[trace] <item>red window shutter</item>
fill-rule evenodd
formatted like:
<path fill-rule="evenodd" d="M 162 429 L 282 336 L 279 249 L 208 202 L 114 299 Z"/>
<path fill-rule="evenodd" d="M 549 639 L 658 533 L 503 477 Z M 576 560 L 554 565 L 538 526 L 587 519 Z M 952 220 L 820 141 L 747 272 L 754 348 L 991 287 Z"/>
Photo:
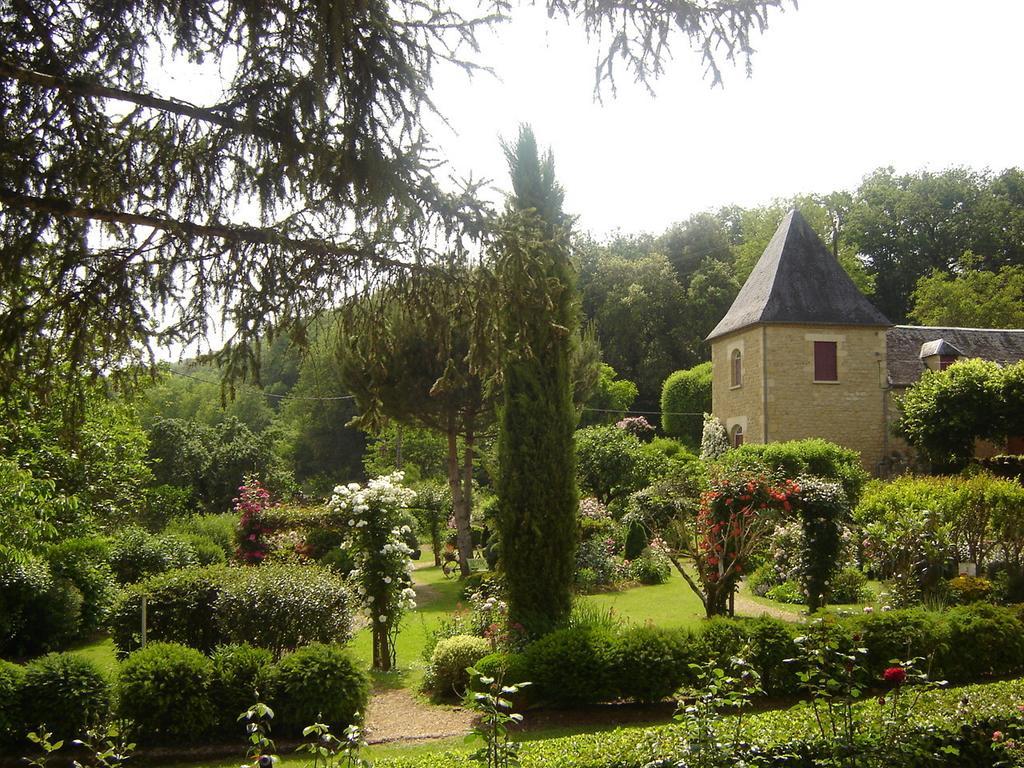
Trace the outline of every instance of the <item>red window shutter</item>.
<path fill-rule="evenodd" d="M 814 341 L 814 381 L 838 381 L 837 366 L 837 342 Z"/>

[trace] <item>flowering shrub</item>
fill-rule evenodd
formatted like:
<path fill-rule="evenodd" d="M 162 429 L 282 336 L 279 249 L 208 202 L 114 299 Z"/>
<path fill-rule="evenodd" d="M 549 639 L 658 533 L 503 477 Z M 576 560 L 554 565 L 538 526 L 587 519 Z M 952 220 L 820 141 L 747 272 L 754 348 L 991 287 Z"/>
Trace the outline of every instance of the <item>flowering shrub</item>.
<path fill-rule="evenodd" d="M 716 459 L 731 448 L 725 427 L 719 419 L 711 414 L 705 413 L 703 425 L 700 452 L 700 458 L 707 461 Z"/>
<path fill-rule="evenodd" d="M 616 428 L 623 430 L 637 438 L 643 440 L 653 436 L 655 429 L 642 415 L 637 417 L 626 417 L 615 423 Z"/>
<path fill-rule="evenodd" d="M 643 584 L 650 585 L 665 583 L 670 578 L 672 565 L 667 553 L 667 546 L 661 538 L 655 537 L 641 553 L 639 557 L 629 564 L 629 573 L 631 578 Z"/>
<path fill-rule="evenodd" d="M 233 500 L 233 510 L 240 515 L 238 526 L 238 541 L 237 558 L 245 564 L 259 565 L 267 555 L 267 544 L 264 537 L 268 530 L 262 518 L 264 512 L 270 505 L 270 494 L 256 478 L 250 475 L 246 477 L 244 483 L 239 489 L 239 496 Z"/>
<path fill-rule="evenodd" d="M 775 484 L 763 476 L 752 476 L 736 473 L 721 475 L 711 480 L 711 489 L 701 495 L 701 505 L 689 536 L 688 554 L 698 570 L 696 581 L 681 568 L 681 573 L 701 599 L 708 617 L 726 613 L 728 599 L 747 570 L 750 558 L 773 529 L 779 512 L 790 512 L 801 487 L 788 479 Z"/>
<path fill-rule="evenodd" d="M 415 597 L 410 578 L 412 549 L 404 542 L 409 526 L 401 524 L 401 511 L 411 505 L 415 498 L 415 492 L 401 485 L 403 473 L 397 472 L 390 475 L 372 479 L 365 487 L 355 483 L 337 486 L 329 505 L 333 512 L 346 517 L 345 538 L 341 546 L 351 552 L 356 566 L 349 575 L 364 606 L 363 612 L 373 627 L 373 665 L 375 669 L 390 670 L 395 662 L 394 639 L 404 612 L 415 607 Z"/>

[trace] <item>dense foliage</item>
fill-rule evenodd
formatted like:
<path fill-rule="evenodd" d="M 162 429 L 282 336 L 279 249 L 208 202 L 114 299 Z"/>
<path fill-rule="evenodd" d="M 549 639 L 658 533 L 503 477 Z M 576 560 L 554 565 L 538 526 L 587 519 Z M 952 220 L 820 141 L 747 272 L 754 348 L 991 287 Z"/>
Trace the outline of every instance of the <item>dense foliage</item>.
<path fill-rule="evenodd" d="M 975 441 L 981 439 L 997 441 L 1024 433 L 1024 361 L 1003 367 L 999 363 L 973 359 L 958 361 L 943 371 L 925 371 L 917 383 L 908 388 L 899 401 L 901 413 L 894 427 L 895 431 L 923 454 L 937 471 L 957 471 L 965 466 L 974 454 Z"/>
<path fill-rule="evenodd" d="M 712 370 L 710 362 L 705 362 L 691 368 L 674 372 L 663 383 L 661 395 L 662 428 L 665 434 L 683 439 L 689 447 L 695 448 L 700 445 L 703 426 L 702 414 L 712 412 Z"/>
<path fill-rule="evenodd" d="M 269 649 L 276 655 L 310 642 L 344 642 L 349 636 L 353 603 L 346 580 L 332 571 L 317 565 L 267 564 L 258 568 L 226 568 L 217 566 L 173 571 L 146 580 L 128 588 L 118 597 L 111 612 L 110 625 L 115 645 L 123 654 L 140 645 L 141 597 L 146 595 L 148 637 L 150 641 L 178 642 L 206 652 L 221 644 L 246 642 Z"/>
<path fill-rule="evenodd" d="M 502 570 L 505 574 L 511 619 L 536 636 L 552 628 L 569 613 L 576 531 L 577 495 L 574 473 L 573 429 L 577 420 L 572 401 L 570 366 L 571 335 L 578 322 L 569 251 L 570 218 L 562 211 L 563 191 L 555 180 L 552 154 L 541 157 L 531 130 L 523 128 L 515 144 L 506 148 L 514 191 L 502 221 L 496 249 L 496 271 L 504 292 L 504 358 L 502 366 L 503 399 L 500 411 L 498 491 Z"/>

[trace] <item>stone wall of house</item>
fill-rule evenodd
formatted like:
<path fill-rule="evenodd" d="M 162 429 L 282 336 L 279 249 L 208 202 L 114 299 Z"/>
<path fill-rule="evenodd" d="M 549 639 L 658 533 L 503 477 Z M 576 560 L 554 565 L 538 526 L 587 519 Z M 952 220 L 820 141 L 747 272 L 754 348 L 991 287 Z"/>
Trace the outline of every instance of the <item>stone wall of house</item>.
<path fill-rule="evenodd" d="M 773 441 L 820 437 L 861 452 L 864 468 L 875 474 L 889 447 L 886 431 L 886 346 L 885 329 L 857 326 L 767 325 L 765 329 L 765 354 L 768 361 L 767 396 L 767 438 Z M 815 382 L 814 377 L 814 341 L 836 341 L 838 381 L 834 382 Z"/>
<path fill-rule="evenodd" d="M 763 326 L 752 326 L 731 334 L 716 338 L 712 342 L 712 411 L 725 425 L 731 441 L 735 435 L 735 427 L 743 429 L 743 441 L 749 443 L 763 443 L 763 399 L 762 346 Z M 740 386 L 732 385 L 732 365 L 733 354 L 737 349 L 740 353 L 742 374 Z"/>

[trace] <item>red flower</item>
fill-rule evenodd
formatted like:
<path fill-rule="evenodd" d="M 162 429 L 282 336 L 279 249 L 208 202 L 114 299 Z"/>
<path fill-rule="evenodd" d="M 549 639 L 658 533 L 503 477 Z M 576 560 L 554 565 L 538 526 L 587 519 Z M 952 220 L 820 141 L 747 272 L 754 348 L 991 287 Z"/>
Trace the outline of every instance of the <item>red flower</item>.
<path fill-rule="evenodd" d="M 1002 732 L 997 730 L 993 732 L 992 737 L 992 741 L 997 742 L 1002 740 L 1004 735 Z"/>
<path fill-rule="evenodd" d="M 885 670 L 883 674 L 883 679 L 887 684 L 898 686 L 906 682 L 907 675 L 906 670 L 901 667 L 890 667 Z"/>

